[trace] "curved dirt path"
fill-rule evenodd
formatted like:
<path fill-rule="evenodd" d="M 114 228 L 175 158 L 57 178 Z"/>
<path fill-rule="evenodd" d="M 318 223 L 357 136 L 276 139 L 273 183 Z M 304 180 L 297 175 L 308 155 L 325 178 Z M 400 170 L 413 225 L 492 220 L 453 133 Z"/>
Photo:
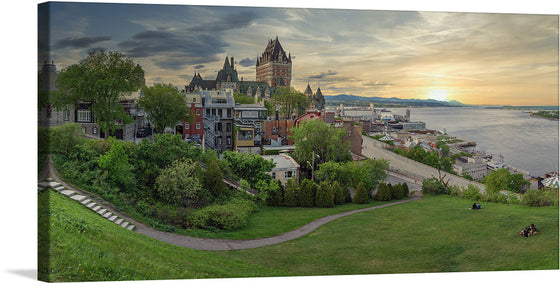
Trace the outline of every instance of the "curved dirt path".
<path fill-rule="evenodd" d="M 49 176 L 66 187 L 88 197 L 104 207 L 118 215 L 123 219 L 136 226 L 134 231 L 152 238 L 174 245 L 199 250 L 213 251 L 236 250 L 256 248 L 277 244 L 296 239 L 312 232 L 319 227 L 336 219 L 347 216 L 366 211 L 383 208 L 412 201 L 420 200 L 420 196 L 415 194 L 408 199 L 371 207 L 344 212 L 324 217 L 313 221 L 297 229 L 274 236 L 265 238 L 236 240 L 226 239 L 213 239 L 199 238 L 175 234 L 156 230 L 131 218 L 114 208 L 107 202 L 98 197 L 85 192 L 68 185 L 59 178 L 49 155 L 45 173 L 41 176 L 45 178 Z"/>

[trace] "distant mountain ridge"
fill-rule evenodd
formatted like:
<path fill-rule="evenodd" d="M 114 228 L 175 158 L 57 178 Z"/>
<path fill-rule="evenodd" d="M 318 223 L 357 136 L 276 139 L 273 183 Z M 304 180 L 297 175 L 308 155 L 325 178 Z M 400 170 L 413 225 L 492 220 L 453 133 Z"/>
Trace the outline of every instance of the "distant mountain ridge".
<path fill-rule="evenodd" d="M 435 107 L 440 106 L 440 107 L 461 106 L 467 106 L 460 102 L 455 100 L 449 101 L 441 101 L 430 99 L 425 100 L 419 99 L 402 99 L 394 97 L 393 98 L 371 97 L 365 97 L 352 95 L 340 94 L 342 95 L 330 96 L 324 96 L 326 101 L 359 101 L 375 103 L 388 103 L 405 104 L 413 106 L 431 106 Z"/>

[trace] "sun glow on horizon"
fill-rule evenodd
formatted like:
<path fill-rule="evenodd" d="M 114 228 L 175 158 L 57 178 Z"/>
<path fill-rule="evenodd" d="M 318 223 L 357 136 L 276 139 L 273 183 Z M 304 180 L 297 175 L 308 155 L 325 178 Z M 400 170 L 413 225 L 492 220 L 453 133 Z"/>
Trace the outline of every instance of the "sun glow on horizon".
<path fill-rule="evenodd" d="M 437 90 L 430 90 L 430 91 L 428 95 L 428 99 L 431 99 L 441 101 L 448 101 L 448 92 L 447 90 L 443 90 L 439 89 Z"/>

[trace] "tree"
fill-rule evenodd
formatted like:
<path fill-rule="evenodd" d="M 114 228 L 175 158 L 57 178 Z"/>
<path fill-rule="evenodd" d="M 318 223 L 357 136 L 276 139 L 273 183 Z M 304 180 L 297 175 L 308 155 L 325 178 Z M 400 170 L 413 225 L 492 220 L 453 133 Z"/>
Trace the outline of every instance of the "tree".
<path fill-rule="evenodd" d="M 524 179 L 522 174 L 512 174 L 510 180 L 509 189 L 513 192 L 519 193 L 525 188 L 530 185 L 530 181 Z"/>
<path fill-rule="evenodd" d="M 360 182 L 357 187 L 356 190 L 353 200 L 354 203 L 361 204 L 365 204 L 367 203 L 369 198 L 366 190 L 364 184 Z"/>
<path fill-rule="evenodd" d="M 344 129 L 331 126 L 319 119 L 315 119 L 306 122 L 297 127 L 291 128 L 292 134 L 291 138 L 296 147 L 294 155 L 299 164 L 305 168 L 310 169 L 313 162 L 316 170 L 320 164 L 330 161 L 341 162 L 352 160 L 349 150 L 350 148 L 348 143 L 343 140 L 347 135 Z"/>
<path fill-rule="evenodd" d="M 276 106 L 280 106 L 280 112 L 285 118 L 290 118 L 295 111 L 298 116 L 303 115 L 310 103 L 310 100 L 303 93 L 299 92 L 292 88 L 285 87 L 281 87 L 276 90 L 272 97 L 272 100 Z"/>
<path fill-rule="evenodd" d="M 300 189 L 298 201 L 298 206 L 303 207 L 313 207 L 315 203 L 315 199 L 317 188 L 316 184 L 311 180 L 305 178 L 301 181 L 300 185 Z"/>
<path fill-rule="evenodd" d="M 345 203 L 345 197 L 346 199 L 345 192 L 338 182 L 335 181 L 332 186 L 332 190 L 334 195 L 334 203 L 337 205 L 341 205 Z"/>
<path fill-rule="evenodd" d="M 152 121 L 157 132 L 162 133 L 166 126 L 172 128 L 180 121 L 189 121 L 192 123 L 193 116 L 189 114 L 189 108 L 187 105 L 185 97 L 181 95 L 177 88 L 170 84 L 157 83 L 149 87 L 145 86 L 142 90 L 142 96 L 138 102 L 138 106 L 146 112 L 148 120 Z"/>
<path fill-rule="evenodd" d="M 316 193 L 315 204 L 317 207 L 326 208 L 333 207 L 334 205 L 334 198 L 333 193 L 330 186 L 329 186 L 327 182 L 324 181 L 320 183 Z"/>
<path fill-rule="evenodd" d="M 297 178 L 293 178 L 289 179 L 286 184 L 285 191 L 284 202 L 284 206 L 289 207 L 294 207 L 298 206 L 298 191 Z"/>
<path fill-rule="evenodd" d="M 384 183 L 380 183 L 377 192 L 374 197 L 376 201 L 387 201 L 391 200 L 392 196 L 392 191 L 391 187 L 388 184 Z"/>
<path fill-rule="evenodd" d="M 127 152 L 125 141 L 118 141 L 112 137 L 110 140 L 111 146 L 109 151 L 99 157 L 98 163 L 101 169 L 105 171 L 108 177 L 113 183 L 123 190 L 128 191 L 132 191 L 136 182 L 133 171 L 134 167 L 129 163 L 129 155 Z"/>
<path fill-rule="evenodd" d="M 203 188 L 195 174 L 196 170 L 197 164 L 191 160 L 187 159 L 175 160 L 169 167 L 168 167 L 162 171 L 156 181 L 158 195 L 161 199 L 169 204 L 174 204 L 183 206 L 204 204 L 208 202 L 211 198 L 209 191 Z"/>
<path fill-rule="evenodd" d="M 263 180 L 271 179 L 271 176 L 267 173 L 271 171 L 275 166 L 274 162 L 266 159 L 259 155 L 248 153 L 242 153 L 227 151 L 223 153 L 224 160 L 228 162 L 227 163 L 233 174 L 240 178 L 247 180 L 251 186 L 255 185 L 259 180 Z"/>
<path fill-rule="evenodd" d="M 424 179 L 422 185 L 422 193 L 432 195 L 445 194 L 449 193 L 445 187 L 438 178 L 433 177 L 428 179 Z"/>
<path fill-rule="evenodd" d="M 95 119 L 101 130 L 106 133 L 105 138 L 107 139 L 111 132 L 115 130 L 119 122 L 126 124 L 132 122 L 132 118 L 126 114 L 123 107 L 118 104 L 127 94 L 139 90 L 144 84 L 144 70 L 131 59 L 118 52 L 108 52 L 96 50 L 89 53 L 87 57 L 76 64 L 63 69 L 57 77 L 56 86 L 59 92 L 54 92 L 54 105 L 59 109 L 69 106 L 75 106 L 79 101 L 91 103 Z"/>
<path fill-rule="evenodd" d="M 510 184 L 511 178 L 511 174 L 508 169 L 500 169 L 488 175 L 483 178 L 482 183 L 486 184 L 486 191 L 492 193 L 496 193 L 503 190 L 507 190 L 507 189 Z"/>
<path fill-rule="evenodd" d="M 227 187 L 223 180 L 223 174 L 219 166 L 217 159 L 213 158 L 215 159 L 210 159 L 207 165 L 207 169 L 203 181 L 203 187 L 207 189 L 216 199 L 223 196 L 227 196 L 229 192 Z"/>

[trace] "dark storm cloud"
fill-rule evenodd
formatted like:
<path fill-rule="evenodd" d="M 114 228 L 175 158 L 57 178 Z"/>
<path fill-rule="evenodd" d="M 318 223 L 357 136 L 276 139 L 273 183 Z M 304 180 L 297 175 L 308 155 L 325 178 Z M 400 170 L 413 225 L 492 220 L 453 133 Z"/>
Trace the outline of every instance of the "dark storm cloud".
<path fill-rule="evenodd" d="M 213 22 L 206 24 L 201 24 L 197 26 L 186 29 L 172 31 L 161 28 L 154 30 L 148 30 L 137 33 L 132 36 L 131 40 L 121 42 L 117 45 L 123 49 L 128 56 L 140 58 L 145 57 L 163 57 L 154 60 L 155 65 L 164 69 L 179 70 L 190 65 L 197 65 L 195 69 L 205 68 L 204 63 L 215 61 L 219 59 L 218 55 L 224 54 L 229 45 L 223 37 L 228 31 L 248 27 L 253 20 L 258 18 L 257 14 L 251 11 L 237 13 L 226 15 Z"/>
<path fill-rule="evenodd" d="M 99 42 L 107 41 L 111 40 L 111 36 L 101 36 L 97 37 L 92 37 L 70 38 L 72 37 L 62 39 L 57 41 L 55 48 L 64 48 L 68 47 L 75 48 L 86 48 L 90 46 Z"/>
<path fill-rule="evenodd" d="M 238 62 L 238 64 L 244 67 L 248 67 L 255 66 L 256 62 L 256 59 L 246 58 Z"/>

